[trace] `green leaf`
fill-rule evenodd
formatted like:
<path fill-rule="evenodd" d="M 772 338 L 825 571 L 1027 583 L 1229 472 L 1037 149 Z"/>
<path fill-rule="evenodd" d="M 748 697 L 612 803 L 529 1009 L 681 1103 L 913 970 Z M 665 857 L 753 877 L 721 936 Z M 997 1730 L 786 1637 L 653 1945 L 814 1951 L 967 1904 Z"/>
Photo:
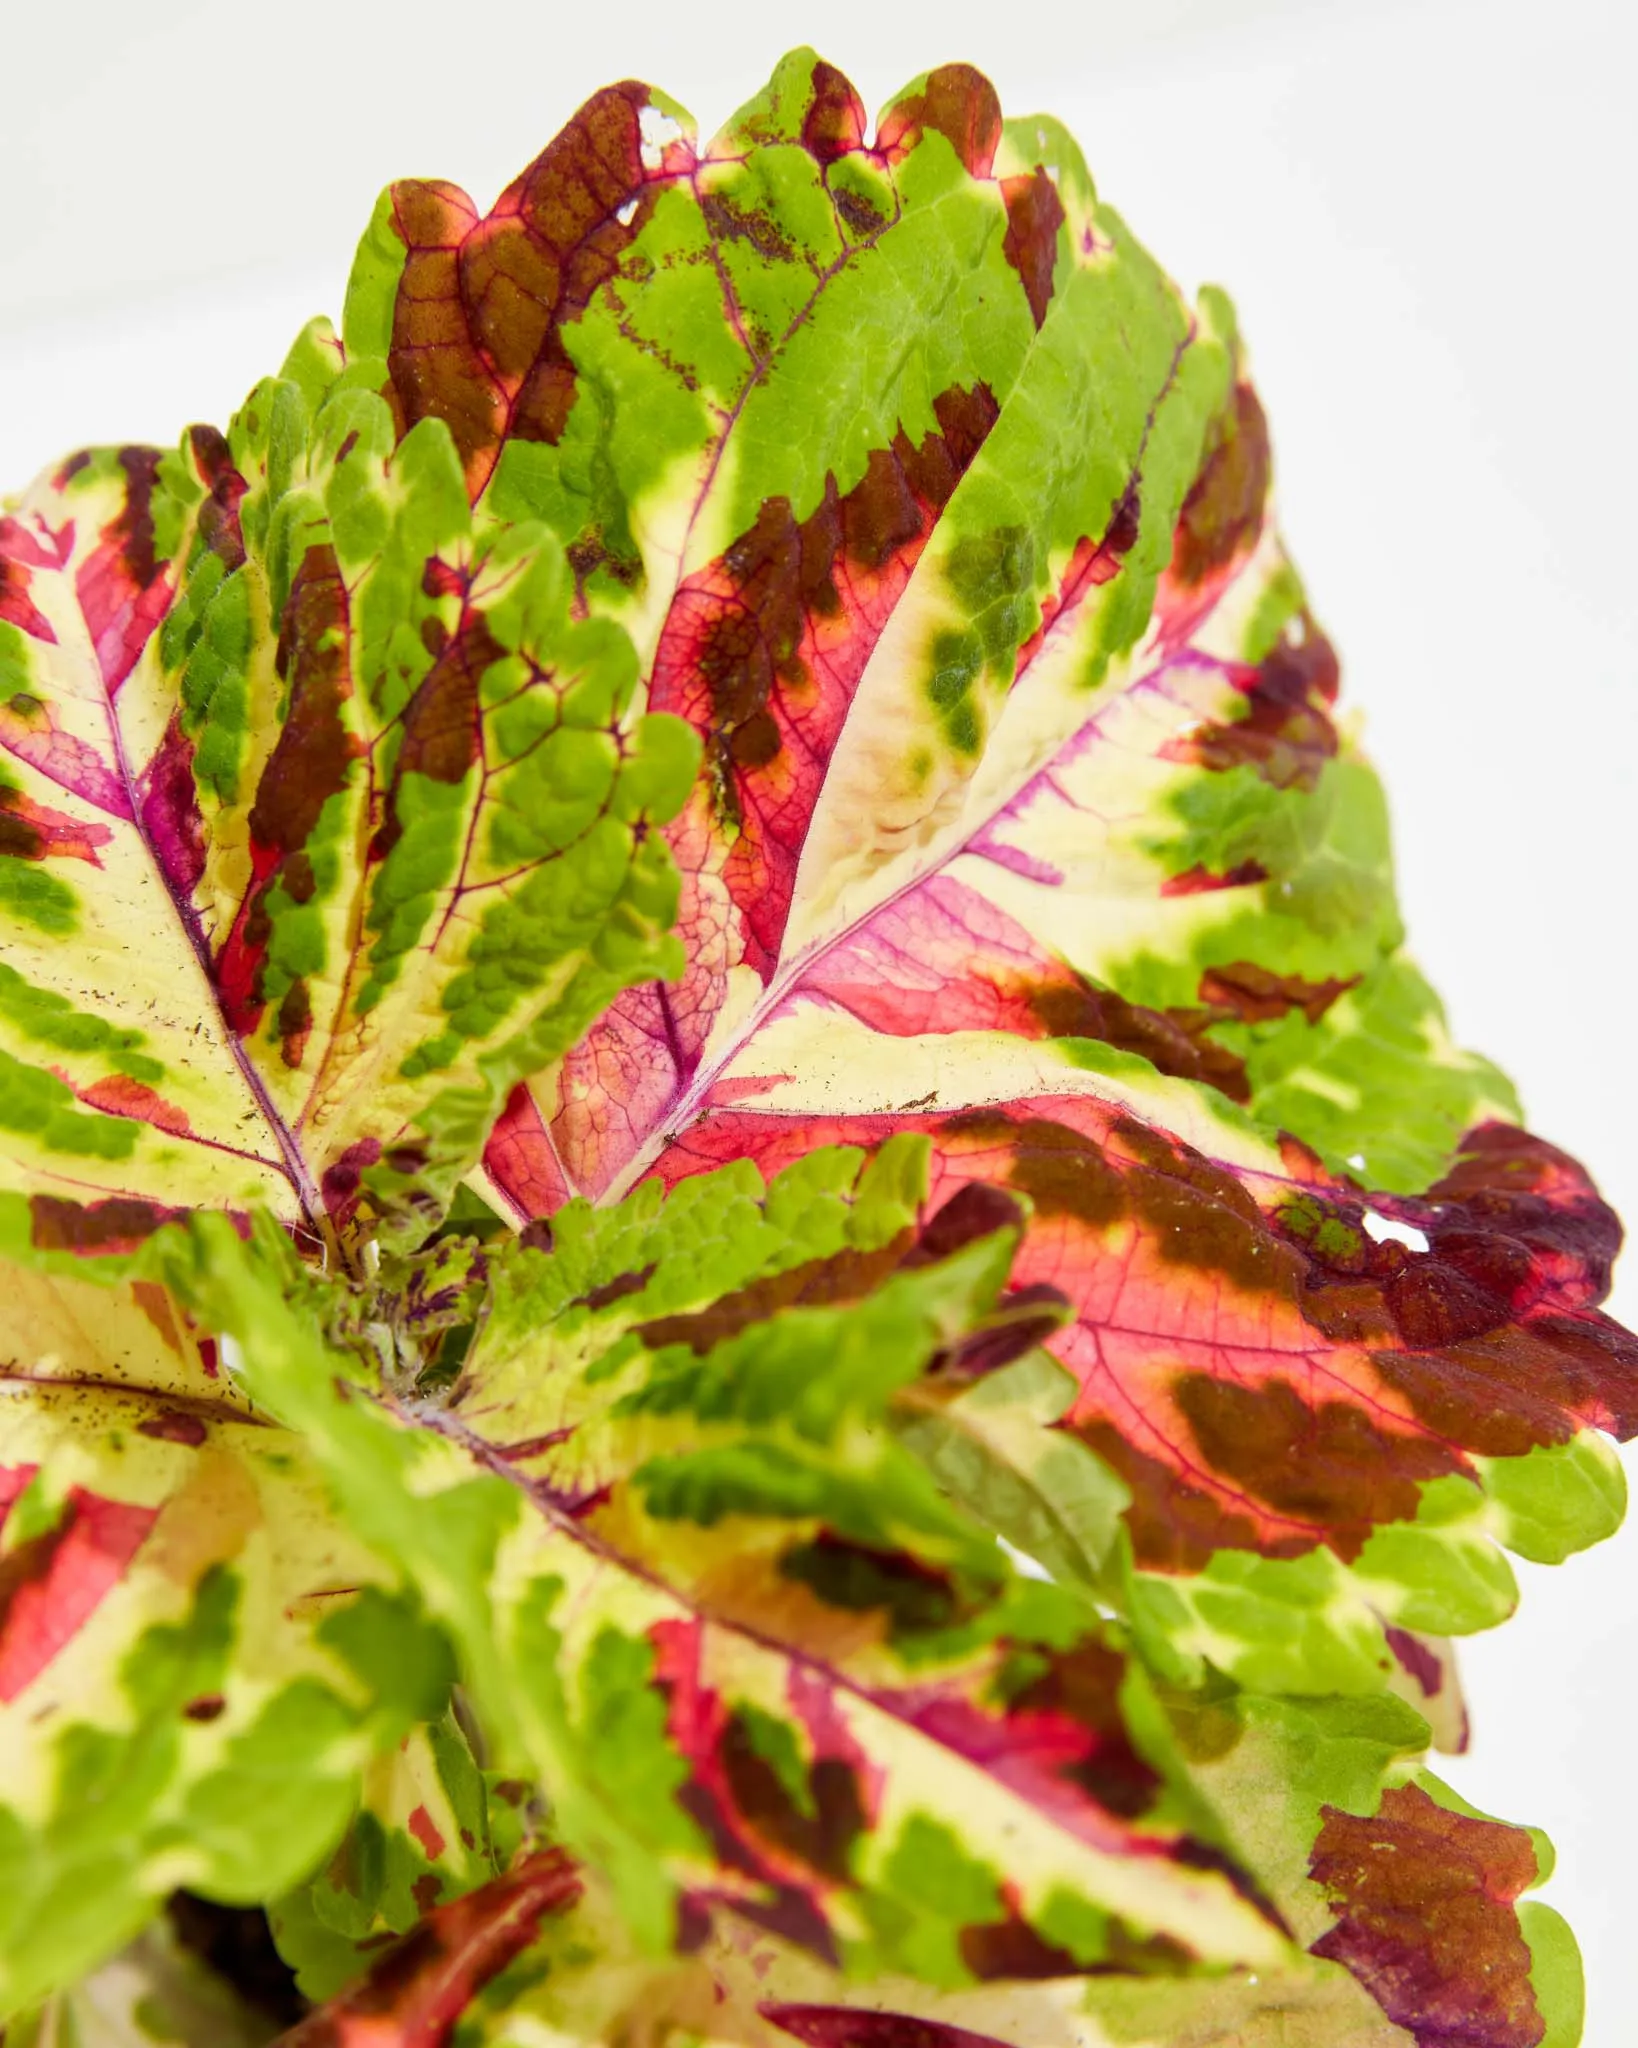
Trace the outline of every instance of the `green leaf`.
<path fill-rule="evenodd" d="M 490 1831 L 488 1789 L 457 1721 L 449 1714 L 413 1730 L 394 1751 L 373 1761 L 361 1777 L 358 1806 L 340 1842 L 318 1873 L 272 1906 L 269 1914 L 280 1952 L 294 1968 L 300 1992 L 317 2002 L 332 1996 L 364 1971 L 384 1940 L 407 1933 L 440 1904 L 459 1897 L 491 1879 L 511 1860 L 497 1856 Z"/>

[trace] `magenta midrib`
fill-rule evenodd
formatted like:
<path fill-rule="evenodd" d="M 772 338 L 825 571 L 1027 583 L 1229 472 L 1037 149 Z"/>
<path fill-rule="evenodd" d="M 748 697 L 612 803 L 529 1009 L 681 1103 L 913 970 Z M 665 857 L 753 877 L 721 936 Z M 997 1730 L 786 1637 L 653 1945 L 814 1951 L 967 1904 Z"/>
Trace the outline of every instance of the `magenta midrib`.
<path fill-rule="evenodd" d="M 140 793 L 130 762 L 117 709 L 117 693 L 104 684 L 104 701 L 117 770 L 131 810 L 131 826 L 143 848 L 159 886 L 170 903 L 194 953 L 220 1033 L 249 1094 L 278 1147 L 280 1165 L 303 1208 L 305 1220 L 316 1227 L 324 1213 L 319 1191 L 289 1128 L 279 1114 L 241 1039 L 228 1025 L 203 931 L 193 905 L 179 898 L 142 824 Z M 83 608 L 79 615 L 100 674 L 101 665 Z M 126 677 L 127 685 L 141 663 L 153 638 L 151 632 Z M 78 578 L 75 574 L 75 599 L 78 608 Z M 175 561 L 161 573 L 169 574 Z"/>
<path fill-rule="evenodd" d="M 1016 802 L 1021 793 L 1069 747 L 1098 725 L 1114 704 L 1152 680 L 1175 661 L 1178 650 L 1164 650 L 1158 663 L 1137 673 L 1043 760 L 1023 768 L 1016 779 L 1000 790 L 988 812 L 972 822 L 966 834 L 907 875 L 894 889 L 850 921 L 781 965 L 737 1033 L 709 1062 L 703 1061 L 685 1089 L 673 1095 L 632 1161 L 595 1200 L 601 1206 L 618 1201 L 646 1173 L 665 1146 L 693 1122 L 712 1088 L 816 964 L 964 853 Z M 1198 331 L 1192 316 L 1145 419 L 1128 482 L 1112 508 L 1111 521 L 1141 480 L 1143 462 L 1157 415 L 1175 386 L 1180 366 Z M 1040 640 L 1030 666 L 1079 623 L 1084 606 L 1099 587 L 1083 578 L 1081 591 L 1058 611 Z M 1024 671 L 1018 671 L 1008 690 L 1016 689 Z M 1107 531 L 1098 544 L 1107 544 Z"/>

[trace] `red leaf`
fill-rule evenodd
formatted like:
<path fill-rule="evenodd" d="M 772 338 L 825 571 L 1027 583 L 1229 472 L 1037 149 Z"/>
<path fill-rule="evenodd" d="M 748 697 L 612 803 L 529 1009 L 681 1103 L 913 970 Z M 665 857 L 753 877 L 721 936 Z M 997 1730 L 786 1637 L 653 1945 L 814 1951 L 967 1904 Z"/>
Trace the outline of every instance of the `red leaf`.
<path fill-rule="evenodd" d="M 1471 1455 L 1517 1455 L 1591 1425 L 1625 1436 L 1638 1431 L 1638 1343 L 1597 1311 L 1620 1234 L 1615 1220 L 1575 1162 L 1525 1133 L 1493 1124 L 1470 1135 L 1455 1171 L 1420 1201 L 1377 1198 L 1379 1205 L 1427 1234 L 1426 1253 L 1368 1237 L 1363 1196 L 1310 1163 L 1302 1180 L 1234 1174 L 1095 1098 L 1062 1095 L 942 1116 L 909 1113 L 806 1119 L 727 1108 L 706 1115 L 662 1155 L 654 1170 L 667 1184 L 743 1155 L 769 1176 L 822 1143 L 877 1144 L 897 1130 L 924 1130 L 934 1145 L 934 1200 L 978 1179 L 1028 1195 L 1035 1217 L 1013 1271 L 1017 1284 L 1052 1283 L 1074 1302 L 1075 1320 L 1047 1340 L 1081 1390 L 1063 1424 L 1118 1469 L 1135 1494 L 1128 1518 L 1139 1562 L 1159 1569 L 1198 1570 L 1222 1546 L 1296 1557 L 1323 1543 L 1350 1560 L 1378 1524 L 1414 1514 L 1422 1480 L 1471 1470 Z"/>
<path fill-rule="evenodd" d="M 1446 1810 L 1416 1785 L 1387 1789 L 1375 1817 L 1363 1819 L 1327 1806 L 1308 1868 L 1341 1914 L 1335 1927 L 1313 1945 L 1313 1952 L 1344 1965 L 1363 1983 L 1390 2019 L 1410 2032 L 1419 2048 L 1536 2048 L 1546 2031 L 1530 1981 L 1531 1955 L 1513 1907 L 1518 1896 L 1537 1881 L 1536 1850 L 1524 1830 Z"/>

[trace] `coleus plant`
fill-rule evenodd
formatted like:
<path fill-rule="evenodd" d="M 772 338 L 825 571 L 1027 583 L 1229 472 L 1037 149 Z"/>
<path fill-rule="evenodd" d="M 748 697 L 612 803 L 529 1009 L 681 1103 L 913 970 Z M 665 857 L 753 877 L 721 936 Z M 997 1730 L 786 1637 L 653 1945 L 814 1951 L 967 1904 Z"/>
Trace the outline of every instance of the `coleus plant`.
<path fill-rule="evenodd" d="M 73 455 L 0 520 L 0 1248 L 7 1299 L 0 1359 L 0 1999 L 8 2041 L 390 2044 L 671 2041 L 852 2048 L 1288 2043 L 1291 2048 L 1572 2048 L 1581 1983 L 1539 1836 L 1474 1813 L 1426 1765 L 1467 1728 L 1448 1639 L 1501 1621 L 1516 1599 L 1505 1551 L 1556 1561 L 1613 1530 L 1624 1496 L 1610 1437 L 1638 1430 L 1638 1345 L 1599 1312 L 1620 1229 L 1576 1163 L 1520 1128 L 1509 1084 L 1453 1044 L 1401 941 L 1380 787 L 1336 711 L 1338 665 L 1271 523 L 1269 436 L 1225 298 L 1189 305 L 1106 205 L 1055 122 L 1006 120 L 977 72 L 935 69 L 869 124 L 849 82 L 803 50 L 708 145 L 663 95 L 629 82 L 597 94 L 485 216 L 449 184 L 393 185 L 360 246 L 340 332 L 315 321 L 222 433 Z M 209 1905 L 262 1913 L 288 1969 L 280 2020 L 253 1977 L 187 1937 Z"/>

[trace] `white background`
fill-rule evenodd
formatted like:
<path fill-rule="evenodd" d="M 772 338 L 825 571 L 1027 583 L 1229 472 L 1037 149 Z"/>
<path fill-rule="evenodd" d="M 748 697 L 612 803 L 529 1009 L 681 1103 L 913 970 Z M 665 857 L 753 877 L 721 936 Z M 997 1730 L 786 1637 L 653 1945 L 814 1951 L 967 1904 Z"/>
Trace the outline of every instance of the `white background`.
<path fill-rule="evenodd" d="M 1638 119 L 1631 98 L 1638 38 L 1617 0 L 1420 0 L 1074 0 L 918 8 L 889 0 L 624 0 L 622 5 L 402 0 L 390 9 L 290 0 L 258 12 L 195 0 L 80 1 L 1 23 L 0 489 L 87 440 L 172 438 L 194 417 L 221 421 L 313 311 L 338 313 L 350 254 L 378 188 L 394 175 L 447 175 L 487 204 L 592 88 L 633 71 L 682 99 L 708 130 L 753 89 L 789 43 L 813 41 L 877 104 L 914 72 L 959 56 L 986 68 L 1010 112 L 1057 111 L 1081 138 L 1100 186 L 1187 287 L 1221 280 L 1236 298 L 1274 428 L 1284 523 L 1391 791 L 1408 924 L 1460 1033 L 1514 1073 L 1535 1128 L 1582 1156 L 1614 1202 L 1638 1223 L 1638 558 L 1638 397 L 1632 207 L 1638 195 Z M 1549 1829 L 1561 1853 L 1551 1896 L 1577 1925 L 1590 1970 L 1589 2048 L 1626 2048 L 1638 2038 L 1638 1942 L 1628 1875 L 1633 1866 L 1638 1530 L 1554 1573 L 1524 1569 L 1521 1614 L 1467 1652 L 1476 1746 L 1449 1774 L 1476 1803 Z M 1638 1254 L 1614 1305 L 1638 1322 Z"/>

